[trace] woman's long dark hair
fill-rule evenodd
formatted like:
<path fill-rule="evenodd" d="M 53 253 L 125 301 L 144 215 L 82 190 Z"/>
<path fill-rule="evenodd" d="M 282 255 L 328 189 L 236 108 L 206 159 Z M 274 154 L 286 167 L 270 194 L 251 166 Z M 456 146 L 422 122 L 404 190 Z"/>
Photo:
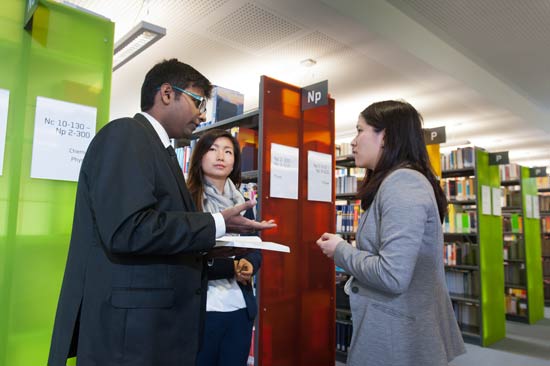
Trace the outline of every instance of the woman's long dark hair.
<path fill-rule="evenodd" d="M 413 106 L 405 102 L 391 100 L 373 103 L 360 113 L 368 125 L 372 126 L 377 131 L 384 131 L 384 147 L 374 170 L 367 169 L 365 177 L 358 191 L 362 208 L 366 210 L 371 204 L 383 180 L 393 171 L 402 167 L 413 169 L 424 175 L 430 183 L 433 189 L 438 207 L 440 219 L 442 223 L 447 210 L 447 200 L 430 163 L 424 139 L 422 127 L 422 117 Z"/>
<path fill-rule="evenodd" d="M 189 191 L 196 206 L 198 211 L 203 211 L 202 202 L 204 190 L 205 180 L 202 168 L 202 157 L 208 152 L 210 148 L 218 138 L 223 137 L 228 138 L 233 143 L 234 161 L 234 165 L 229 177 L 238 189 L 241 182 L 241 159 L 239 143 L 229 132 L 221 129 L 213 129 L 200 136 L 199 140 L 193 149 L 190 161 L 187 183 Z"/>

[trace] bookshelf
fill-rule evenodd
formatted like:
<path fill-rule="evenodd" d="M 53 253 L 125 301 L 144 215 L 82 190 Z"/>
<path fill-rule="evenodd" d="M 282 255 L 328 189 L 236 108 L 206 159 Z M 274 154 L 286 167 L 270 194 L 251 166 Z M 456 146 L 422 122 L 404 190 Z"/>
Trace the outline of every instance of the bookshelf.
<path fill-rule="evenodd" d="M 502 189 L 501 203 L 502 209 L 503 233 L 503 254 L 505 279 L 504 290 L 506 305 L 505 312 L 507 321 L 516 321 L 528 323 L 528 314 L 529 310 L 528 303 L 528 296 L 526 282 L 525 247 L 525 239 L 523 223 L 524 219 L 523 212 L 523 204 L 521 188 L 521 167 L 516 164 L 499 165 L 499 171 Z"/>
<path fill-rule="evenodd" d="M 540 219 L 541 223 L 540 227 L 541 233 L 541 250 L 542 262 L 543 282 L 544 302 L 545 306 L 550 306 L 550 176 L 536 178 L 539 197 L 539 201 Z"/>
<path fill-rule="evenodd" d="M 504 282 L 502 239 L 502 224 L 501 217 L 492 214 L 492 207 L 483 207 L 490 204 L 493 190 L 500 189 L 500 180 L 497 166 L 490 166 L 488 153 L 479 148 L 467 147 L 441 155 L 442 185 L 449 201 L 449 211 L 444 224 L 444 239 L 445 243 L 444 258 L 447 283 L 455 312 L 464 340 L 471 343 L 487 346 L 505 337 L 504 296 L 502 289 Z"/>
<path fill-rule="evenodd" d="M 239 129 L 238 139 L 243 149 L 243 137 L 253 148 L 251 168 L 243 170 L 243 181 L 257 182 L 257 216 L 263 220 L 274 219 L 279 227 L 260 233 L 263 240 L 276 242 L 291 246 L 290 254 L 264 251 L 262 267 L 256 281 L 259 310 L 255 325 L 254 366 L 275 365 L 287 366 L 299 364 L 334 365 L 336 344 L 335 301 L 335 275 L 333 262 L 325 257 L 314 242 L 325 232 L 335 230 L 335 213 L 334 202 L 309 201 L 307 192 L 308 150 L 334 155 L 334 100 L 330 98 L 328 105 L 301 111 L 301 88 L 262 75 L 260 82 L 259 109 L 196 129 L 192 137 L 196 139 L 212 128 Z M 270 191 L 271 143 L 299 148 L 298 199 L 284 199 L 270 196 Z M 243 163 L 246 158 L 244 150 L 242 156 Z M 250 136 L 254 136 L 253 142 L 249 141 Z M 336 199 L 333 188 L 332 199 Z M 243 132 L 249 134 L 246 139 Z"/>
<path fill-rule="evenodd" d="M 362 213 L 360 206 L 360 200 L 356 199 L 357 191 L 357 187 L 360 182 L 360 178 L 364 177 L 365 173 L 364 169 L 356 169 L 353 155 L 345 154 L 336 157 L 335 162 L 336 168 L 335 172 L 336 192 L 336 199 L 335 203 L 336 215 L 336 234 L 340 235 L 346 240 L 354 245 L 356 231 L 359 219 Z M 336 323 L 336 360 L 342 362 L 346 362 L 347 358 L 347 353 L 350 345 L 353 328 L 351 318 L 351 312 L 349 302 L 349 297 L 344 291 L 344 286 L 350 275 L 346 273 L 343 269 L 336 267 L 335 278 L 336 276 L 336 307 L 335 311 Z M 344 152 L 351 149 L 343 147 Z M 335 150 L 337 154 L 342 151 Z"/>
<path fill-rule="evenodd" d="M 519 178 L 510 183 L 516 186 L 515 195 L 506 200 L 510 208 L 510 225 L 506 226 L 512 230 L 511 236 L 514 241 L 520 244 L 517 248 L 517 256 L 509 256 L 516 262 L 508 261 L 509 268 L 519 268 L 519 270 L 511 270 L 505 281 L 507 295 L 511 295 L 513 292 L 517 293 L 515 305 L 512 296 L 508 296 L 507 303 L 513 311 L 507 311 L 507 320 L 520 321 L 533 324 L 544 317 L 544 294 L 542 265 L 541 240 L 541 227 L 539 211 L 539 201 L 536 178 L 531 177 L 529 167 L 518 167 L 519 173 Z"/>
<path fill-rule="evenodd" d="M 503 207 L 504 253 L 506 312 L 507 320 L 524 322 L 531 324 L 541 319 L 544 315 L 543 305 L 544 301 L 542 276 L 541 249 L 541 239 L 539 217 L 539 203 L 536 178 L 531 178 L 529 169 L 515 164 L 499 166 L 503 189 L 502 203 Z"/>

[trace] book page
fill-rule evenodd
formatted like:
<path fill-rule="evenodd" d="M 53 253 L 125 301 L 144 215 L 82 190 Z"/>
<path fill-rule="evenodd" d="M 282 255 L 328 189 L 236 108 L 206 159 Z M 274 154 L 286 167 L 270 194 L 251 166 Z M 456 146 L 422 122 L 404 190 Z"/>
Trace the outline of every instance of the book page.
<path fill-rule="evenodd" d="M 224 236 L 216 240 L 216 244 L 215 247 L 229 247 L 250 248 L 255 249 L 277 251 L 279 252 L 290 253 L 290 247 L 281 244 L 270 242 L 262 242 L 260 237 L 254 236 Z"/>

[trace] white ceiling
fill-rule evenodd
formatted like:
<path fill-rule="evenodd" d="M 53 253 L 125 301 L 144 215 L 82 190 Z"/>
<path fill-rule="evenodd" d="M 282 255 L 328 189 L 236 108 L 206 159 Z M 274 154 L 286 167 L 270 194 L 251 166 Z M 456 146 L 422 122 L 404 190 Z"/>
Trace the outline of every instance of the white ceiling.
<path fill-rule="evenodd" d="M 359 112 L 372 102 L 387 99 L 406 99 L 423 114 L 426 127 L 446 126 L 448 143 L 469 141 L 490 151 L 510 151 L 510 160 L 527 166 L 550 166 L 550 20 L 550 2 L 545 0 L 375 0 L 110 0 L 70 0 L 75 4 L 107 17 L 115 22 L 115 41 L 140 21 L 144 20 L 167 28 L 167 36 L 113 73 L 111 113 L 112 118 L 130 115 L 139 110 L 139 92 L 144 75 L 153 64 L 163 59 L 175 57 L 194 66 L 216 84 L 245 93 L 245 110 L 257 107 L 259 75 L 267 75 L 302 87 L 323 80 L 329 80 L 329 91 L 336 101 L 336 131 L 339 140 L 351 140 Z M 300 60 L 314 58 L 318 63 L 310 68 L 301 67 Z"/>

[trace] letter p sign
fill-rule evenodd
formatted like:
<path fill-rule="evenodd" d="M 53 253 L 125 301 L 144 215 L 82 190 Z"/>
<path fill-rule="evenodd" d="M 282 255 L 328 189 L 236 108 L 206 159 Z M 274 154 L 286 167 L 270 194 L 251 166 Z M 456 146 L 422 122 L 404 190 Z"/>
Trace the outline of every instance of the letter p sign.
<path fill-rule="evenodd" d="M 302 111 L 309 109 L 314 108 L 328 104 L 328 81 L 325 81 L 318 83 L 302 88 L 302 100 L 301 107 Z"/>

